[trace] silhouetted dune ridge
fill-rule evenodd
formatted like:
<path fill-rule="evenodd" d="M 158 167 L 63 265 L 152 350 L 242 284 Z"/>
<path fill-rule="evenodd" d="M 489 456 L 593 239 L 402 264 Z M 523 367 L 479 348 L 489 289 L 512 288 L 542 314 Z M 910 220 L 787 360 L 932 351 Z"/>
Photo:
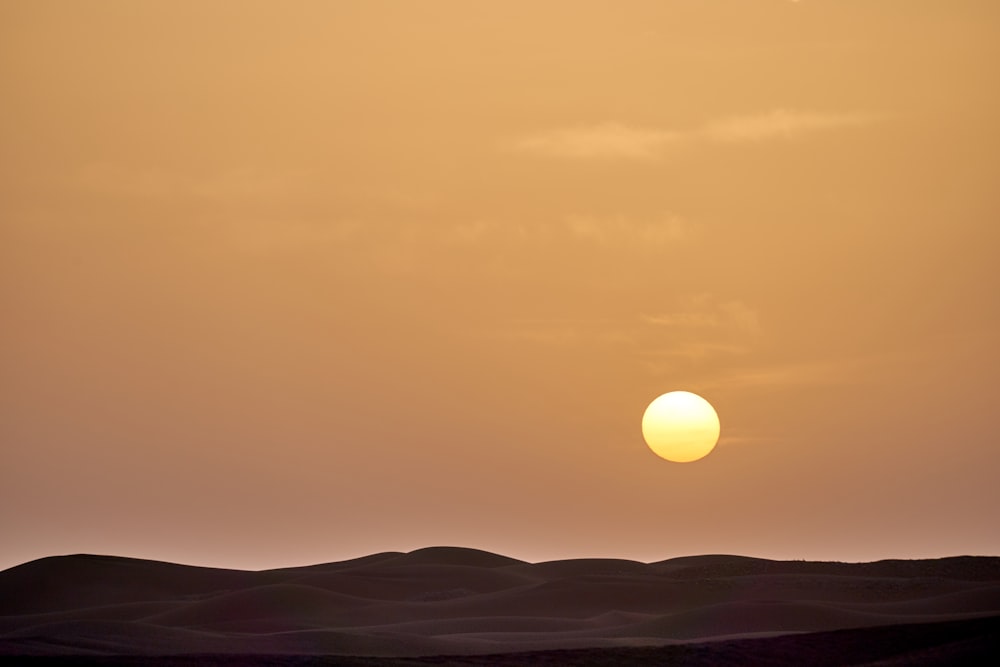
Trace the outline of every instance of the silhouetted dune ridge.
<path fill-rule="evenodd" d="M 880 577 L 938 577 L 976 581 L 997 580 L 997 570 L 1000 565 L 1000 558 L 987 556 L 960 556 L 913 560 L 888 559 L 870 562 L 807 561 L 793 560 L 773 560 L 725 555 L 675 558 L 651 564 L 658 571 L 676 576 L 701 577 L 755 575 L 772 573 L 791 574 L 821 574 Z"/>
<path fill-rule="evenodd" d="M 691 556 L 650 563 L 608 558 L 575 559 L 530 563 L 485 551 L 458 547 L 432 547 L 404 553 L 386 552 L 338 562 L 258 571 L 227 570 L 111 556 L 78 555 L 43 558 L 0 572 L 0 655 L 124 655 L 195 654 L 375 656 L 393 658 L 433 655 L 467 656 L 544 650 L 654 646 L 706 641 L 730 643 L 742 638 L 925 623 L 970 622 L 1000 615 L 1000 558 L 966 556 L 920 560 L 886 560 L 869 563 L 778 561 L 730 555 Z"/>
<path fill-rule="evenodd" d="M 464 566 L 494 568 L 524 563 L 524 561 L 483 550 L 464 547 L 451 547 L 439 546 L 437 547 L 427 547 L 401 554 L 392 558 L 381 561 L 382 564 L 397 564 L 401 562 L 413 564 L 464 565 Z"/>

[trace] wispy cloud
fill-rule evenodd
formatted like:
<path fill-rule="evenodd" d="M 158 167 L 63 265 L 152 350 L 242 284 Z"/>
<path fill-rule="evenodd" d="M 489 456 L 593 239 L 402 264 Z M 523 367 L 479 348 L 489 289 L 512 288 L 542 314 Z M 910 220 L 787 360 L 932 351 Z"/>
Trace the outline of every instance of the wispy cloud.
<path fill-rule="evenodd" d="M 635 344 L 633 333 L 617 325 L 610 320 L 562 319 L 537 319 L 535 320 L 516 320 L 490 331 L 491 336 L 506 339 L 549 345 L 560 345 L 583 344 L 587 345 L 602 344 L 610 345 Z"/>
<path fill-rule="evenodd" d="M 646 315 L 641 316 L 641 319 L 648 324 L 659 326 L 670 327 L 696 328 L 705 327 L 717 327 L 720 323 L 719 316 L 715 313 L 699 312 L 679 312 L 675 313 L 666 313 L 652 316 Z"/>
<path fill-rule="evenodd" d="M 699 295 L 688 299 L 681 309 L 675 311 L 641 316 L 642 321 L 647 324 L 662 327 L 690 329 L 712 329 L 723 328 L 756 335 L 762 332 L 758 312 L 741 301 L 714 302 L 709 295 Z"/>
<path fill-rule="evenodd" d="M 442 242 L 460 245 L 493 244 L 500 242 L 508 242 L 521 244 L 571 240 L 583 244 L 605 244 L 634 245 L 651 248 L 682 242 L 696 235 L 696 225 L 689 220 L 670 213 L 646 216 L 573 214 L 561 219 L 531 224 L 521 222 L 480 219 L 442 227 L 437 233 Z"/>
<path fill-rule="evenodd" d="M 855 113 L 830 113 L 806 112 L 783 109 L 776 109 L 762 114 L 730 117 L 711 122 L 700 130 L 701 137 L 707 140 L 718 142 L 751 142 L 775 139 L 791 139 L 804 134 L 838 128 L 866 125 L 877 120 L 878 116 L 873 114 Z"/>
<path fill-rule="evenodd" d="M 877 114 L 854 112 L 822 112 L 785 109 L 775 109 L 762 113 L 719 118 L 688 130 L 677 130 L 662 128 L 639 127 L 617 122 L 554 129 L 520 138 L 512 144 L 515 151 L 550 158 L 651 160 L 664 156 L 671 148 L 700 142 L 719 144 L 787 139 L 827 130 L 867 125 L 881 119 Z"/>
<path fill-rule="evenodd" d="M 748 350 L 747 346 L 723 342 L 700 340 L 690 340 L 688 341 L 678 341 L 667 347 L 646 350 L 642 353 L 647 357 L 651 357 L 655 359 L 684 359 L 690 361 L 701 361 L 711 358 L 745 354 Z M 649 367 L 658 367 L 655 363 Z"/>
<path fill-rule="evenodd" d="M 851 381 L 857 377 L 859 362 L 855 360 L 840 360 L 838 361 L 787 364 L 737 370 L 697 384 L 699 389 L 737 389 L 838 384 Z"/>
<path fill-rule="evenodd" d="M 665 147 L 682 140 L 684 136 L 679 133 L 657 129 L 639 128 L 613 122 L 601 124 L 558 129 L 522 138 L 515 142 L 514 148 L 523 152 L 550 157 L 650 159 L 657 157 Z"/>
<path fill-rule="evenodd" d="M 730 446 L 755 445 L 765 445 L 783 441 L 785 438 L 763 435 L 736 433 L 730 434 L 728 430 L 724 429 L 719 439 L 719 446 L 727 447 Z"/>

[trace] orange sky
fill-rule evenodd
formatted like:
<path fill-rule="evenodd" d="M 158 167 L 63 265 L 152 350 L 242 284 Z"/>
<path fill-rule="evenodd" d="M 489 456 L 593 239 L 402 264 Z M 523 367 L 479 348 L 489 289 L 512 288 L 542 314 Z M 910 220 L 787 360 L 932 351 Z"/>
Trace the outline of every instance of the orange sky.
<path fill-rule="evenodd" d="M 651 0 L 647 2 L 63 2 L 0 0 L 0 436 L 0 568 L 54 553 L 95 552 L 256 569 L 443 544 L 479 547 L 527 559 L 612 555 L 643 560 L 719 552 L 783 558 L 845 559 L 1000 553 L 996 379 L 1000 373 L 1000 190 L 1000 5 L 992 0 Z M 649 400 L 675 388 L 698 392 L 716 405 L 723 437 L 712 455 L 694 464 L 669 464 L 647 450 L 638 427 Z"/>

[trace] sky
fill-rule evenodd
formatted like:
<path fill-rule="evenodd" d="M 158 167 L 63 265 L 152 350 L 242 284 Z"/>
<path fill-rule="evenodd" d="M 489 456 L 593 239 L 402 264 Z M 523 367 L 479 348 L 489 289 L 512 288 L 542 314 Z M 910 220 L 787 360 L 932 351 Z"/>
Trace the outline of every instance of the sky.
<path fill-rule="evenodd" d="M 785 559 L 864 560 L 1000 553 L 997 402 L 1000 370 L 1000 124 L 1000 5 L 992 0 L 747 0 L 294 2 L 0 0 L 0 568 L 54 554 L 96 553 L 251 569 L 316 563 L 435 545 L 473 546 L 528 560 L 602 556 L 652 561 L 689 554 L 725 553 Z M 657 458 L 643 442 L 639 423 L 649 401 L 672 389 L 696 392 L 714 404 L 723 426 L 719 444 L 706 459 L 682 465 Z"/>

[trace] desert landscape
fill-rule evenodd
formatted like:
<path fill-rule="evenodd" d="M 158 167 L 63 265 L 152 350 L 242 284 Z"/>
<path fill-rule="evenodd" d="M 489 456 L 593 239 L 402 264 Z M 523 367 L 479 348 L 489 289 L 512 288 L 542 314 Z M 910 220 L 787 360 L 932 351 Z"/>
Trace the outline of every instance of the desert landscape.
<path fill-rule="evenodd" d="M 611 559 L 580 559 L 530 563 L 473 548 L 435 547 L 405 553 L 387 552 L 335 563 L 260 571 L 216 569 L 108 556 L 79 555 L 44 558 L 0 572 L 0 652 L 30 665 L 65 664 L 658 664 L 675 659 L 683 664 L 788 664 L 799 660 L 817 664 L 945 664 L 985 662 L 1000 648 L 1000 557 L 967 557 L 858 563 L 779 561 L 724 555 L 685 557 L 650 563 Z"/>
<path fill-rule="evenodd" d="M 379 0 L 0 0 L 0 666 L 570 665 L 1000 665 L 1000 430 L 996 416 L 1000 370 L 1000 3 L 996 0 Z"/>

